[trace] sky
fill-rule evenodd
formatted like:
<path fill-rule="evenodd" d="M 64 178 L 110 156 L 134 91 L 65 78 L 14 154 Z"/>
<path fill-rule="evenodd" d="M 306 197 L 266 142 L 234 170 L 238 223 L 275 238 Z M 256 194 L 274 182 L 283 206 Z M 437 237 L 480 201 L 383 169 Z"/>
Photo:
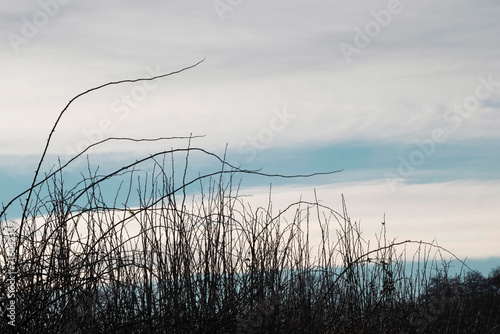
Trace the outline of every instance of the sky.
<path fill-rule="evenodd" d="M 400 239 L 435 241 L 462 258 L 490 259 L 490 264 L 500 265 L 500 145 L 499 138 L 500 116 L 500 3 L 488 0 L 400 1 L 253 0 L 131 1 L 93 1 L 42 0 L 0 3 L 0 116 L 0 202 L 4 204 L 29 186 L 53 124 L 67 103 L 76 95 L 107 82 L 148 77 L 173 72 L 205 60 L 194 68 L 159 80 L 115 85 L 87 94 L 74 101 L 62 117 L 50 143 L 42 171 L 48 171 L 59 159 L 66 161 L 92 143 L 110 137 L 149 138 L 200 135 L 191 144 L 223 156 L 226 149 L 227 160 L 234 165 L 271 174 L 303 174 L 339 170 L 343 172 L 302 179 L 250 178 L 241 184 L 254 203 L 265 202 L 271 182 L 275 208 L 300 199 L 313 198 L 315 190 L 322 203 L 340 211 L 343 194 L 352 220 L 360 221 L 367 235 L 377 232 L 385 216 L 389 236 Z M 109 142 L 89 152 L 92 159 L 103 169 L 171 147 L 185 147 L 186 140 L 141 143 Z M 11 210 L 8 219 L 19 217 L 19 211 Z M 78 167 L 66 177 L 77 179 Z M 195 165 L 207 169 L 202 157 Z"/>

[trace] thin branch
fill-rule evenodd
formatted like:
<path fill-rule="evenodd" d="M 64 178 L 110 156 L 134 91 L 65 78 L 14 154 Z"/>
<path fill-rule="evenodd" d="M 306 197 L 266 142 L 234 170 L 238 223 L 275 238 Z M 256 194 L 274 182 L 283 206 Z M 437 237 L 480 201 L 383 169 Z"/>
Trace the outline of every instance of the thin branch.
<path fill-rule="evenodd" d="M 77 99 L 89 93 L 103 88 L 108 86 L 121 84 L 124 83 L 132 83 L 142 81 L 149 81 L 169 76 L 180 73 L 184 71 L 192 68 L 196 66 L 205 60 L 205 58 L 193 65 L 184 68 L 180 70 L 161 75 L 156 76 L 148 78 L 142 78 L 130 80 L 131 79 L 109 82 L 89 89 L 79 94 L 72 98 L 60 113 L 52 129 L 49 134 L 46 145 L 43 152 L 39 162 L 30 188 L 26 199 L 25 206 L 23 212 L 19 229 L 22 230 L 26 216 L 27 210 L 33 189 L 40 170 L 52 138 L 54 132 L 60 120 L 71 104 Z M 16 264 L 18 263 L 19 251 L 18 249 L 16 252 Z M 19 242 L 20 240 L 20 234 L 19 235 Z"/>

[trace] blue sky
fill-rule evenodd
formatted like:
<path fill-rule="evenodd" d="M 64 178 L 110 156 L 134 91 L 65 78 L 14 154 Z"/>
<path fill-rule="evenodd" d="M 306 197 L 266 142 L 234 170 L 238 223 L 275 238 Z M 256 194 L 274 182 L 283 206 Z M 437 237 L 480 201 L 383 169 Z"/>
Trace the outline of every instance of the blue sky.
<path fill-rule="evenodd" d="M 385 214 L 391 235 L 402 239 L 435 240 L 461 257 L 484 258 L 500 255 L 500 176 L 499 110 L 500 104 L 500 4 L 494 1 L 325 1 L 151 1 L 144 3 L 129 1 L 84 2 L 47 0 L 0 4 L 0 63 L 2 67 L 0 74 L 0 201 L 5 202 L 28 186 L 52 125 L 65 104 L 76 94 L 106 82 L 168 73 L 207 59 L 195 69 L 145 85 L 131 84 L 109 87 L 76 100 L 61 120 L 49 149 L 44 171 L 49 170 L 59 155 L 63 161 L 93 141 L 112 136 L 142 138 L 173 136 L 206 135 L 194 141 L 197 146 L 221 154 L 227 145 L 229 161 L 246 168 L 260 168 L 269 173 L 309 173 L 343 169 L 342 173 L 301 180 L 247 179 L 243 185 L 258 198 L 265 198 L 268 182 L 272 182 L 277 207 L 300 197 L 311 197 L 315 188 L 325 204 L 340 208 L 340 196 L 344 194 L 352 218 L 365 224 L 369 235 Z M 104 168 L 166 148 L 165 143 L 131 144 L 107 143 L 90 156 Z M 77 171 L 67 177 L 77 179 Z M 208 168 L 201 160 L 197 165 Z"/>

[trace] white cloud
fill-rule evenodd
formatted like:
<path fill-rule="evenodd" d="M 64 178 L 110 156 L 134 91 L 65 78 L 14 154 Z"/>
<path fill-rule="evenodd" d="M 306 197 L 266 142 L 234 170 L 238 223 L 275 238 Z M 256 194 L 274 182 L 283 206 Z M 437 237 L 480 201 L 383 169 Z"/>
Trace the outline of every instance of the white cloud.
<path fill-rule="evenodd" d="M 228 20 L 220 21 L 212 7 L 203 4 L 163 5 L 155 2 L 151 7 L 128 2 L 96 7 L 80 4 L 67 7 L 17 55 L 6 53 L 1 61 L 7 65 L 6 76 L 0 83 L 5 96 L 1 102 L 1 108 L 19 116 L 9 119 L 11 126 L 2 128 L 4 135 L 20 145 L 2 145 L 2 153 L 30 154 L 40 152 L 38 143 L 44 140 L 59 111 L 71 97 L 88 88 L 107 81 L 143 76 L 145 67 L 159 65 L 166 72 L 191 64 L 205 56 L 208 60 L 198 68 L 169 79 L 137 109 L 137 116 L 119 124 L 124 134 L 147 137 L 165 132 L 209 134 L 207 146 L 222 146 L 227 142 L 236 146 L 249 135 L 265 127 L 270 110 L 286 106 L 301 117 L 274 141 L 272 145 L 295 145 L 299 143 L 339 141 L 356 138 L 392 138 L 409 141 L 427 134 L 442 115 L 422 113 L 421 104 L 441 105 L 444 110 L 473 92 L 479 75 L 497 74 L 499 49 L 493 41 L 500 28 L 494 19 L 498 6 L 460 3 L 451 11 L 439 4 L 420 4 L 404 2 L 405 10 L 349 65 L 342 59 L 337 43 L 355 36 L 352 27 L 373 19 L 369 11 L 383 9 L 387 2 L 382 1 L 365 6 L 335 2 L 316 1 L 312 3 L 245 3 L 228 14 Z M 124 86 L 79 100 L 63 119 L 57 140 L 65 145 L 54 142 L 53 152 L 64 153 L 66 143 L 77 145 L 81 140 L 81 130 L 92 130 L 109 111 L 111 102 L 131 88 Z M 497 124 L 492 113 L 478 112 L 454 135 L 458 137 L 494 136 Z M 21 22 L 10 21 L 8 29 L 16 30 Z M 439 43 L 427 43 L 432 36 L 442 36 Z M 30 133 L 33 142 L 26 146 L 26 133 Z M 115 5 L 121 7 L 118 15 Z M 497 100 L 500 92 L 494 92 Z"/>
<path fill-rule="evenodd" d="M 234 148 L 269 125 L 274 109 L 285 108 L 297 117 L 268 144 L 277 147 L 300 147 L 350 140 L 384 139 L 388 141 L 408 142 L 429 137 L 433 128 L 447 126 L 442 114 L 475 91 L 479 77 L 491 75 L 500 82 L 500 47 L 496 41 L 500 32 L 498 17 L 500 6 L 494 1 L 452 1 L 430 2 L 400 1 L 405 8 L 348 65 L 339 48 L 339 42 L 353 42 L 355 26 L 363 27 L 373 17 L 370 11 L 384 9 L 389 1 L 355 2 L 316 0 L 312 1 L 245 1 L 220 20 L 210 1 L 174 2 L 153 1 L 146 4 L 133 1 L 92 2 L 72 2 L 15 53 L 7 37 L 0 43 L 2 70 L 0 77 L 0 154 L 39 155 L 57 115 L 71 98 L 87 89 L 109 81 L 146 76 L 148 66 L 170 72 L 208 57 L 199 67 L 166 79 L 123 118 L 113 110 L 112 104 L 134 89 L 134 84 L 108 88 L 76 101 L 62 119 L 49 152 L 66 155 L 69 147 L 74 150 L 106 120 L 111 120 L 114 130 L 103 134 L 111 136 L 146 137 L 207 134 L 197 145 L 219 151 L 227 143 Z M 457 182 L 422 185 L 402 185 L 395 194 L 382 182 L 325 186 L 318 188 L 320 200 L 332 199 L 331 205 L 338 208 L 341 191 L 345 194 L 351 216 L 367 224 L 368 234 L 377 230 L 385 211 L 389 232 L 404 238 L 431 240 L 436 237 L 441 244 L 463 255 L 492 255 L 499 243 L 491 236 L 498 235 L 494 219 L 499 217 L 495 204 L 499 198 L 497 182 Z M 450 139 L 498 137 L 500 90 L 497 90 L 451 134 Z M 40 6 L 11 3 L 2 11 L 0 25 L 3 31 L 21 33 L 23 16 L 30 18 Z M 280 188 L 275 195 L 290 199 L 300 193 L 312 194 L 310 189 Z M 131 146 L 107 145 L 102 150 L 116 152 L 131 150 Z"/>
<path fill-rule="evenodd" d="M 315 188 L 320 203 L 342 213 L 341 195 L 344 195 L 348 212 L 352 221 L 360 221 L 364 239 L 375 241 L 375 233 L 379 234 L 382 221 L 385 213 L 388 239 L 411 240 L 432 242 L 435 238 L 439 245 L 451 251 L 460 257 L 475 257 L 479 258 L 498 255 L 500 226 L 497 221 L 500 217 L 500 211 L 497 204 L 500 199 L 500 181 L 457 181 L 441 183 L 409 185 L 401 184 L 393 193 L 384 180 L 366 182 L 326 184 Z M 273 207 L 276 211 L 300 199 L 314 202 L 313 188 L 308 186 L 273 187 Z M 243 190 L 244 194 L 259 194 L 247 199 L 255 206 L 260 205 L 265 207 L 268 199 L 268 188 Z M 318 238 L 319 234 L 311 237 Z"/>

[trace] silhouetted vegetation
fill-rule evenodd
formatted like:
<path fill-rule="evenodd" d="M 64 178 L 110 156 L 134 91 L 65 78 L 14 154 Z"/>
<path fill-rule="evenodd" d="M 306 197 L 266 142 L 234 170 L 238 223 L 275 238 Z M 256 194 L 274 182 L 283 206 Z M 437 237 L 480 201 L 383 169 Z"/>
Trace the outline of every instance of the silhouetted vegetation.
<path fill-rule="evenodd" d="M 498 283 L 500 279 L 500 267 L 492 270 L 488 278 L 476 271 L 469 271 L 464 274 L 448 277 L 446 272 L 440 272 L 431 278 L 425 293 L 421 296 L 416 313 L 419 317 L 420 324 L 425 333 L 500 333 L 500 287 Z"/>
<path fill-rule="evenodd" d="M 384 221 L 374 246 L 364 239 L 360 224 L 350 219 L 343 197 L 339 212 L 316 201 L 312 202 L 298 201 L 281 208 L 273 207 L 271 190 L 266 207 L 252 207 L 241 192 L 236 177 L 251 174 L 267 177 L 271 175 L 232 166 L 219 156 L 191 146 L 192 137 L 187 137 L 184 148 L 164 150 L 104 174 L 90 166 L 79 182 L 71 185 L 64 175 L 73 160 L 56 168 L 38 182 L 36 176 L 30 189 L 22 194 L 23 217 L 18 223 L 7 220 L 7 211 L 14 201 L 9 202 L 0 213 L 1 225 L 13 227 L 1 231 L 0 261 L 6 278 L 14 267 L 15 284 L 5 281 L 1 286 L 0 297 L 3 313 L 0 331 L 25 333 L 500 333 L 500 268 L 495 269 L 487 279 L 476 272 L 464 270 L 461 275 L 450 277 L 446 265 L 453 254 L 433 243 L 407 240 L 398 242 L 387 239 Z M 189 161 L 193 154 L 199 154 L 218 163 L 216 171 L 201 174 L 191 173 Z M 9 304 L 15 299 L 15 327 L 9 324 Z M 313 244 L 312 229 L 321 231 L 319 241 Z M 418 245 L 416 251 L 407 254 L 408 245 Z M 116 185 L 112 197 L 104 188 Z M 175 165 L 183 160 L 183 168 L 178 174 Z M 282 175 L 272 177 L 295 177 Z"/>

